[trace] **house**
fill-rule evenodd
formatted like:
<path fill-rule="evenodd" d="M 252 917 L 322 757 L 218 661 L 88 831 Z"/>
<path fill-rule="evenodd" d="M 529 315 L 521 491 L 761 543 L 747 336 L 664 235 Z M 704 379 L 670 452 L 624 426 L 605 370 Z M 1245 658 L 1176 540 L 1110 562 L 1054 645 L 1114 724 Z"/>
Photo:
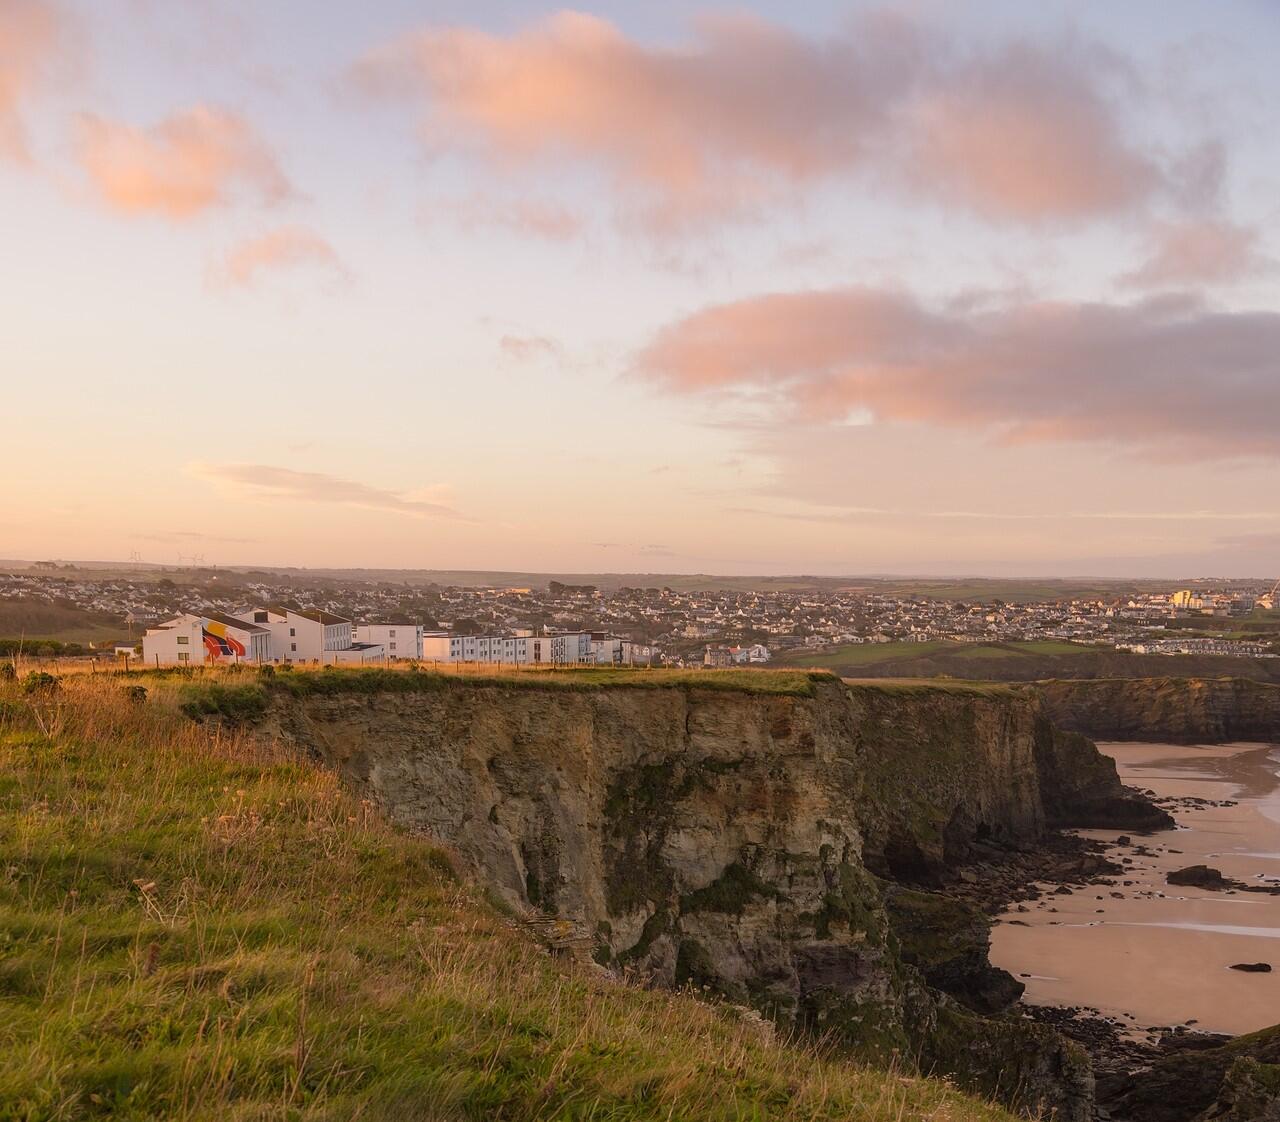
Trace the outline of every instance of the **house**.
<path fill-rule="evenodd" d="M 272 633 L 267 627 L 215 612 L 200 614 L 186 613 L 147 630 L 143 638 L 143 660 L 146 665 L 173 665 L 178 666 L 270 661 L 272 648 Z"/>
<path fill-rule="evenodd" d="M 388 659 L 412 658 L 417 659 L 423 657 L 423 629 L 421 625 L 405 622 L 394 623 L 356 624 L 353 629 L 353 643 L 360 643 L 381 645 Z"/>
<path fill-rule="evenodd" d="M 317 609 L 296 609 L 282 607 L 259 607 L 241 614 L 239 620 L 252 623 L 267 630 L 271 639 L 271 659 L 277 661 L 352 661 L 349 657 L 325 658 L 326 654 L 353 650 L 353 626 L 351 620 Z M 367 648 L 362 648 L 360 661 L 372 655 Z"/>

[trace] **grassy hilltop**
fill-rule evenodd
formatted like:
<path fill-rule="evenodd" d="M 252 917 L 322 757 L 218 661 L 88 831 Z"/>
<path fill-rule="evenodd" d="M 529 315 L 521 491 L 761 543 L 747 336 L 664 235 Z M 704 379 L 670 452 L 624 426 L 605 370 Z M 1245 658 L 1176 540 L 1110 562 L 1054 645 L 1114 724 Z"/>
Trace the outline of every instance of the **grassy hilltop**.
<path fill-rule="evenodd" d="M 399 832 L 339 785 L 334 775 L 240 734 L 195 723 L 178 709 L 188 685 L 177 679 L 76 675 L 51 684 L 0 679 L 0 1119 L 472 1119 L 901 1120 L 995 1121 L 1009 1116 L 934 1082 L 859 1068 L 797 1043 L 773 1042 L 752 1019 L 682 994 L 644 991 L 549 956 L 521 923 L 494 910 L 431 843 Z"/>

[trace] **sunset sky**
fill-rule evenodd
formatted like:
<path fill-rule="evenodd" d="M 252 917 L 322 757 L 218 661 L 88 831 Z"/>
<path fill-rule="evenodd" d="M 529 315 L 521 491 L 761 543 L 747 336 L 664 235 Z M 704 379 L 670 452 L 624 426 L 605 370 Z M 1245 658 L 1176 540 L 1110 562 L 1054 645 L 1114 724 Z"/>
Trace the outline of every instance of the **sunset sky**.
<path fill-rule="evenodd" d="M 6 457 L 0 489 L 0 557 L 338 566 L 732 573 L 1280 576 L 1280 7 L 1273 0 L 872 4 L 800 2 L 711 7 L 655 0 L 567 11 L 528 3 L 274 0 L 0 0 L 0 378 Z"/>

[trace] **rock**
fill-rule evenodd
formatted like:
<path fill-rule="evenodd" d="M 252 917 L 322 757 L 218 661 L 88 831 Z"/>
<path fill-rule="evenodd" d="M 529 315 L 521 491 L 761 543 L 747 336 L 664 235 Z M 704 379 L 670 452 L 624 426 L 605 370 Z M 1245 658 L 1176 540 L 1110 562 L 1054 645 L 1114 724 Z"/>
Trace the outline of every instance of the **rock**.
<path fill-rule="evenodd" d="M 1170 885 L 1198 887 L 1215 890 L 1227 887 L 1230 883 L 1220 870 L 1204 865 L 1194 865 L 1168 873 L 1166 880 Z"/>
<path fill-rule="evenodd" d="M 1271 964 L 1264 962 L 1256 962 L 1254 963 L 1240 963 L 1230 966 L 1230 969 L 1243 972 L 1254 973 L 1268 973 L 1272 972 L 1272 968 Z"/>

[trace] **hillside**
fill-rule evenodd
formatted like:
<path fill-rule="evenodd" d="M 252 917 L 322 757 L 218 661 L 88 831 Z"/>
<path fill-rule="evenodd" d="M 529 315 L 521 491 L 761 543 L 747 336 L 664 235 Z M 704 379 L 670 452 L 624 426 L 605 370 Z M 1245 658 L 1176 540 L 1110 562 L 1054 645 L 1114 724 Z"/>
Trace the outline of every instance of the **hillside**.
<path fill-rule="evenodd" d="M 799 1044 L 774 1041 L 754 1017 L 683 994 L 633 988 L 587 967 L 550 957 L 526 930 L 457 876 L 442 850 L 391 826 L 370 804 L 345 791 L 333 773 L 221 726 L 199 727 L 178 712 L 184 683 L 152 677 L 143 702 L 125 692 L 140 680 L 81 676 L 34 692 L 0 681 L 0 1119 L 343 1119 L 354 1118 L 825 1120 L 995 1122 L 1009 1117 L 937 1082 L 857 1066 Z"/>
<path fill-rule="evenodd" d="M 1205 655 L 1140 655 L 1103 647 L 1056 641 L 992 643 L 968 643 L 937 641 L 920 643 L 849 644 L 813 653 L 790 652 L 777 659 L 777 665 L 805 668 L 824 668 L 848 678 L 949 678 L 1026 683 L 1051 678 L 1130 678 L 1231 676 L 1280 683 L 1280 658 L 1260 659 Z"/>
<path fill-rule="evenodd" d="M 1049 713 L 1059 726 L 1103 740 L 1141 740 L 1178 743 L 1211 743 L 1235 741 L 1280 741 L 1280 685 L 1258 682 L 1243 678 L 1186 678 L 1162 677 L 1137 681 L 1124 679 L 1054 680 L 1038 683 Z"/>
<path fill-rule="evenodd" d="M 42 640 L 55 640 L 60 642 L 86 644 L 93 641 L 121 637 L 128 633 L 123 620 L 104 613 L 94 612 L 69 604 L 53 604 L 20 600 L 0 600 L 0 639 L 25 639 L 34 644 Z"/>

